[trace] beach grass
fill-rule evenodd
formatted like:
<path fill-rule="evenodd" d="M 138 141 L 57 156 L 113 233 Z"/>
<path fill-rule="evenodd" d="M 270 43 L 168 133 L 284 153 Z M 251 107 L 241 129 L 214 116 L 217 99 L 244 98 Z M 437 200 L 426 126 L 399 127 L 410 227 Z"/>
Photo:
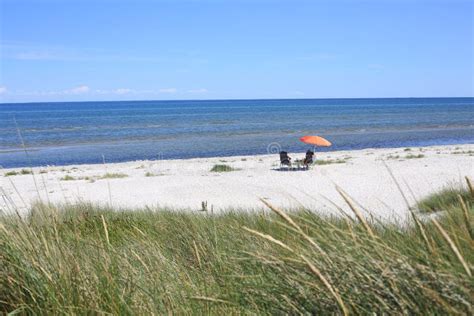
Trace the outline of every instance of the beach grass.
<path fill-rule="evenodd" d="M 408 159 L 416 159 L 423 158 L 426 156 L 422 154 L 409 154 L 407 155 L 403 158 Z"/>
<path fill-rule="evenodd" d="M 470 155 L 468 156 L 474 155 L 474 150 L 470 150 L 462 151 L 457 150 L 457 151 L 452 152 L 452 154 L 459 155 Z"/>
<path fill-rule="evenodd" d="M 60 178 L 61 181 L 69 181 L 82 180 L 89 181 L 91 183 L 95 182 L 96 179 L 94 177 L 90 176 L 85 176 L 75 177 L 68 175 L 66 175 Z"/>
<path fill-rule="evenodd" d="M 325 159 L 327 160 L 322 159 L 318 159 L 313 163 L 316 165 L 322 165 L 337 164 L 341 164 L 346 163 L 349 158 L 344 158 L 346 159 Z"/>
<path fill-rule="evenodd" d="M 452 206 L 460 207 L 459 195 L 463 200 L 473 205 L 474 205 L 474 196 L 467 190 L 462 189 L 455 187 L 446 187 L 438 192 L 431 194 L 422 200 L 417 203 L 418 209 L 422 212 L 435 212 L 444 211 L 448 209 Z"/>
<path fill-rule="evenodd" d="M 5 177 L 18 175 L 20 173 L 14 170 L 11 171 L 9 171 L 4 174 Z"/>
<path fill-rule="evenodd" d="M 21 169 L 20 174 L 23 175 L 27 175 L 32 174 L 32 171 L 28 169 Z"/>
<path fill-rule="evenodd" d="M 104 175 L 99 178 L 102 179 L 108 179 L 123 178 L 128 177 L 128 175 L 123 173 L 105 173 Z"/>
<path fill-rule="evenodd" d="M 74 177 L 69 175 L 65 175 L 65 176 L 59 179 L 62 181 L 71 181 L 78 180 Z"/>
<path fill-rule="evenodd" d="M 320 215 L 316 211 L 303 210 L 285 212 L 262 202 L 262 212 L 228 211 L 217 214 L 209 212 L 179 212 L 167 209 L 126 210 L 88 204 L 64 205 L 36 204 L 26 217 L 5 214 L 0 217 L 0 313 L 51 314 L 343 314 L 473 314 L 474 280 L 472 276 L 474 259 L 473 233 L 474 208 L 469 191 L 458 191 L 463 198 L 463 204 L 447 199 L 431 197 L 432 203 L 441 203 L 447 212 L 435 219 L 421 219 L 413 212 L 412 223 L 384 223 L 363 214 L 352 204 L 353 216 L 337 218 Z"/>
<path fill-rule="evenodd" d="M 418 159 L 423 158 L 426 156 L 423 154 L 411 154 L 411 153 L 404 156 L 396 155 L 389 154 L 386 158 L 387 159 Z M 406 151 L 405 149 L 404 151 Z"/>
<path fill-rule="evenodd" d="M 20 169 L 22 170 L 18 171 L 13 170 L 5 173 L 4 175 L 7 176 L 24 175 L 32 174 L 32 171 L 27 169 Z"/>
<path fill-rule="evenodd" d="M 146 172 L 145 175 L 145 177 L 156 177 L 165 175 L 164 173 L 160 173 Z"/>
<path fill-rule="evenodd" d="M 211 169 L 210 171 L 213 172 L 228 172 L 240 170 L 225 164 L 215 164 Z"/>

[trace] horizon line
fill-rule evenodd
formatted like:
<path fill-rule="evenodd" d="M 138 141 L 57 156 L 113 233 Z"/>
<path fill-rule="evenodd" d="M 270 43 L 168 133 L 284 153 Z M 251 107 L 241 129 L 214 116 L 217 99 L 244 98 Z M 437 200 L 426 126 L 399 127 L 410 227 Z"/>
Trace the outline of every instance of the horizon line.
<path fill-rule="evenodd" d="M 69 101 L 43 101 L 21 102 L 0 102 L 0 105 L 11 104 L 30 104 L 53 103 L 85 103 L 102 102 L 106 103 L 121 102 L 172 102 L 195 101 L 249 101 L 284 100 L 351 100 L 374 99 L 436 99 L 473 98 L 474 100 L 474 96 L 456 96 L 454 97 L 447 96 L 443 97 L 342 97 L 310 98 L 312 97 L 306 98 L 240 98 L 206 99 L 143 99 L 137 100 L 133 99 L 125 100 L 101 100 Z"/>

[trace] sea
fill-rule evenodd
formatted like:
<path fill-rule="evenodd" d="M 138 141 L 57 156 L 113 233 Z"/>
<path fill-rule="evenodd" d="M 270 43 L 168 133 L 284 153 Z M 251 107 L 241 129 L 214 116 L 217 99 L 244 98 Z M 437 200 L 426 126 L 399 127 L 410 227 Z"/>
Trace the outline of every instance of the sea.
<path fill-rule="evenodd" d="M 138 160 L 181 159 L 204 157 L 267 154 L 277 154 L 282 150 L 290 152 L 302 152 L 312 147 L 299 141 L 300 137 L 306 135 L 319 135 L 331 141 L 333 146 L 326 148 L 315 148 L 319 151 L 354 150 L 368 148 L 383 148 L 462 144 L 474 144 L 474 98 L 370 98 L 366 99 L 289 99 L 241 100 L 153 101 L 87 102 L 0 104 L 0 166 L 4 168 L 53 165 L 90 164 Z"/>

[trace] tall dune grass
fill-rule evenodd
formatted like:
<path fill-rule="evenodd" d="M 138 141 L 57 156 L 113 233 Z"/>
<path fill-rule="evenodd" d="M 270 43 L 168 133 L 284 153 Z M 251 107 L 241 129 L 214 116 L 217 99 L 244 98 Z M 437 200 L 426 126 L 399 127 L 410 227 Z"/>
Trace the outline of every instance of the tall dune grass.
<path fill-rule="evenodd" d="M 176 212 L 164 209 L 117 210 L 86 204 L 58 206 L 35 205 L 28 217 L 2 216 L 0 222 L 0 312 L 18 312 L 36 314 L 88 314 L 101 313 L 124 314 L 343 314 L 473 314 L 474 280 L 472 276 L 474 257 L 474 243 L 469 230 L 473 225 L 474 207 L 469 201 L 464 201 L 464 208 L 450 199 L 438 199 L 446 213 L 435 220 L 417 220 L 418 225 L 397 225 L 374 222 L 359 215 L 353 218 L 330 218 L 305 210 L 288 213 L 270 206 L 265 212 L 230 211 L 217 215 L 202 213 Z"/>

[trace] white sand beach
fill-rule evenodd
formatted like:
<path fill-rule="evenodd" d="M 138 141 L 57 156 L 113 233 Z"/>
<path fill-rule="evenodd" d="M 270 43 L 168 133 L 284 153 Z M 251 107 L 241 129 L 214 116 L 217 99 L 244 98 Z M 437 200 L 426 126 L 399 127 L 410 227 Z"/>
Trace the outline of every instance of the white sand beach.
<path fill-rule="evenodd" d="M 32 168 L 33 174 L 3 176 L 25 168 L 4 169 L 1 179 L 2 194 L 1 209 L 8 212 L 16 208 L 25 213 L 31 204 L 37 201 L 60 203 L 91 202 L 118 207 L 140 208 L 157 206 L 198 211 L 202 209 L 203 202 L 207 204 L 207 208 L 216 212 L 229 208 L 262 209 L 261 197 L 277 207 L 288 208 L 306 207 L 322 212 L 338 214 L 335 205 L 348 209 L 335 186 L 340 187 L 359 204 L 380 218 L 399 220 L 407 217 L 408 206 L 389 173 L 389 168 L 398 181 L 410 205 L 414 205 L 416 201 L 444 187 L 465 185 L 464 176 L 474 178 L 474 145 L 455 145 L 415 148 L 371 149 L 320 153 L 316 152 L 316 159 L 334 163 L 313 166 L 309 171 L 279 171 L 279 155 L 264 155 L 177 160 L 137 161 L 99 165 L 53 166 Z M 218 173 L 210 171 L 215 164 L 226 164 L 238 170 Z M 107 174 L 120 173 L 121 178 L 103 178 Z M 304 157 L 304 153 L 292 153 L 293 160 Z"/>

